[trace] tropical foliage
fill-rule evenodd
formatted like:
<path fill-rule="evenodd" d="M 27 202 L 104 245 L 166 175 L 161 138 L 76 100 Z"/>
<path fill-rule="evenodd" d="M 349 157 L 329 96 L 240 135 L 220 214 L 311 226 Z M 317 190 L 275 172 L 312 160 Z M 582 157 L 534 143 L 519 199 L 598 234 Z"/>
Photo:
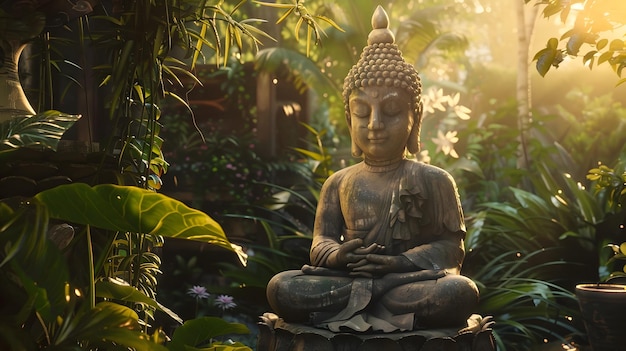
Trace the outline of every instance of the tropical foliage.
<path fill-rule="evenodd" d="M 246 256 L 240 247 L 229 242 L 220 225 L 207 215 L 163 195 L 136 187 L 105 184 L 91 187 L 81 182 L 41 191 L 33 198 L 14 197 L 0 200 L 0 243 L 3 249 L 0 253 L 0 277 L 3 287 L 0 309 L 1 321 L 0 345 L 4 348 L 17 350 L 56 349 L 97 349 L 124 346 L 139 350 L 181 350 L 188 346 L 198 347 L 218 344 L 215 338 L 223 334 L 248 333 L 244 325 L 228 323 L 218 318 L 204 318 L 185 323 L 176 313 L 156 301 L 157 276 L 160 272 L 160 257 L 153 252 L 162 245 L 164 237 L 198 240 L 222 247 L 233 252 L 245 263 Z M 28 118 L 19 118 L 2 122 L 4 150 L 0 152 L 3 162 L 9 162 L 19 148 L 30 147 L 54 149 L 64 133 L 79 118 L 50 111 Z M 148 330 L 155 311 L 159 311 L 181 325 L 165 347 L 167 336 L 160 330 Z M 232 343 L 221 346 L 226 350 L 250 349 L 242 344 Z"/>
<path fill-rule="evenodd" d="M 165 350 L 164 337 L 158 330 L 150 335 L 146 333 L 151 314 L 155 310 L 163 311 L 182 324 L 178 316 L 155 300 L 156 274 L 159 268 L 151 263 L 158 258 L 148 250 L 131 251 L 127 240 L 121 239 L 117 233 L 146 233 L 134 238 L 144 241 L 143 245 L 150 245 L 150 239 L 161 236 L 186 238 L 208 242 L 228 248 L 245 256 L 238 247 L 228 242 L 220 226 L 208 216 L 177 201 L 147 190 L 111 185 L 89 186 L 79 183 L 58 187 L 39 193 L 35 198 L 12 205 L 1 203 L 3 224 L 0 234 L 3 250 L 0 276 L 4 283 L 2 313 L 3 332 L 1 344 L 14 349 L 62 349 L 79 347 L 92 349 L 122 344 L 139 350 Z M 49 224 L 51 219 L 65 224 L 63 236 L 54 236 L 57 240 L 51 241 Z M 196 346 L 193 338 L 183 336 L 170 347 L 183 344 Z M 221 327 L 206 332 L 242 332 L 241 327 Z"/>
<path fill-rule="evenodd" d="M 616 282 L 623 282 L 626 275 L 626 243 L 623 236 L 624 230 L 623 222 L 626 217 L 624 206 L 624 202 L 626 199 L 626 173 L 624 161 L 621 158 L 613 168 L 603 165 L 589 170 L 587 178 L 593 182 L 593 190 L 596 196 L 604 206 L 604 210 L 608 213 L 606 222 L 610 224 L 606 227 L 607 233 L 603 243 L 606 243 L 605 251 L 602 259 L 606 260 L 606 269 L 602 278 L 609 281 Z"/>
<path fill-rule="evenodd" d="M 481 298 L 480 309 L 482 314 L 493 315 L 498 324 L 493 327 L 501 349 L 524 349 L 548 340 L 562 340 L 565 335 L 581 333 L 576 301 L 571 289 L 580 280 L 597 280 L 598 268 L 594 224 L 601 212 L 589 193 L 569 178 L 565 177 L 554 178 L 545 167 L 539 181 L 534 183 L 538 192 L 533 193 L 511 186 L 505 193 L 512 193 L 513 199 L 508 201 L 489 202 L 478 205 L 480 211 L 472 214 L 467 242 L 468 254 L 464 269 L 481 287 Z"/>
<path fill-rule="evenodd" d="M 244 270 L 225 262 L 220 265 L 223 275 L 233 281 L 238 288 L 232 292 L 253 298 L 252 302 L 263 308 L 268 307 L 265 297 L 265 289 L 270 279 L 276 274 L 285 270 L 298 269 L 309 262 L 309 251 L 313 230 L 313 224 L 322 184 L 332 174 L 334 169 L 332 156 L 322 142 L 325 131 L 318 131 L 310 126 L 305 126 L 313 138 L 308 148 L 294 148 L 306 161 L 309 177 L 290 187 L 267 183 L 260 184 L 270 190 L 272 195 L 253 205 L 253 212 L 243 211 L 231 213 L 229 217 L 251 220 L 259 222 L 264 235 L 263 244 L 249 245 L 254 254 L 249 256 L 249 266 Z M 265 312 L 255 310 L 256 314 Z"/>
<path fill-rule="evenodd" d="M 239 246 L 230 243 L 220 225 L 207 215 L 154 191 L 160 187 L 160 178 L 168 167 L 161 150 L 163 141 L 159 136 L 161 103 L 167 97 L 177 100 L 189 109 L 187 102 L 170 89 L 171 84 L 181 86 L 181 76 L 197 80 L 191 72 L 206 45 L 221 62 L 230 59 L 232 46 L 242 51 L 243 37 L 256 47 L 259 36 L 268 36 L 250 24 L 261 20 L 247 19 L 237 21 L 232 17 L 243 2 L 236 6 L 217 4 L 199 4 L 195 1 L 172 2 L 164 1 L 103 2 L 92 16 L 80 19 L 75 28 L 76 40 L 57 38 L 56 44 L 73 43 L 84 50 L 88 45 L 106 60 L 92 69 L 100 75 L 101 85 L 108 96 L 105 108 L 113 127 L 108 137 L 105 153 L 118 158 L 118 172 L 134 176 L 134 184 L 145 188 L 105 184 L 92 187 L 79 183 L 58 187 L 40 192 L 33 198 L 10 198 L 1 203 L 0 239 L 3 249 L 0 266 L 3 285 L 1 346 L 12 349 L 104 349 L 121 347 L 142 350 L 183 350 L 192 347 L 217 347 L 222 350 L 242 350 L 250 348 L 239 343 L 216 341 L 216 337 L 225 334 L 248 333 L 246 327 L 215 318 L 205 317 L 186 322 L 177 328 L 169 342 L 161 330 L 150 330 L 155 311 L 167 314 L 178 323 L 183 322 L 176 314 L 156 301 L 157 276 L 160 272 L 160 257 L 156 254 L 165 237 L 197 240 L 222 247 L 233 252 L 245 263 L 246 255 Z M 16 148 L 35 145 L 54 148 L 61 137 L 80 116 L 68 116 L 52 111 L 3 123 L 3 147 Z M 61 56 L 59 62 L 50 58 L 57 54 L 49 34 L 41 35 L 42 76 L 50 79 L 52 70 L 62 65 L 81 66 Z M 40 83 L 40 104 L 49 109 L 54 104 L 53 81 Z M 179 58 L 171 53 L 178 46 L 188 50 Z M 87 82 L 64 74 L 74 84 L 80 85 Z M 5 160 L 12 156 L 9 149 L 2 154 Z M 88 119 L 96 120 L 95 114 L 88 114 Z M 63 222 L 53 226 L 50 221 Z M 308 19 L 307 25 L 316 25 Z"/>
<path fill-rule="evenodd" d="M 0 137 L 3 141 L 3 145 L 0 146 L 0 149 L 9 149 L 21 147 L 30 147 L 39 146 L 56 150 L 59 141 L 62 137 L 66 130 L 70 128 L 73 124 L 82 117 L 79 115 L 70 115 L 51 110 L 31 116 L 17 116 L 0 124 Z"/>

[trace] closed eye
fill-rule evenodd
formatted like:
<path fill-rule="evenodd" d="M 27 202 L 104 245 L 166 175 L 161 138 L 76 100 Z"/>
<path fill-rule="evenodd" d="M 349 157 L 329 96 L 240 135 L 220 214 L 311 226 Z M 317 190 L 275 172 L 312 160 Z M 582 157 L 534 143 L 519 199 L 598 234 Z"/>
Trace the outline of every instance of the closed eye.
<path fill-rule="evenodd" d="M 350 110 L 351 114 L 357 117 L 362 118 L 367 117 L 370 115 L 371 111 L 371 107 L 366 103 L 357 99 L 353 99 L 355 100 L 350 101 Z"/>
<path fill-rule="evenodd" d="M 383 104 L 382 108 L 382 112 L 386 115 L 390 116 L 394 116 L 401 112 L 403 107 L 399 100 L 395 98 L 390 98 L 392 99 L 387 99 Z"/>

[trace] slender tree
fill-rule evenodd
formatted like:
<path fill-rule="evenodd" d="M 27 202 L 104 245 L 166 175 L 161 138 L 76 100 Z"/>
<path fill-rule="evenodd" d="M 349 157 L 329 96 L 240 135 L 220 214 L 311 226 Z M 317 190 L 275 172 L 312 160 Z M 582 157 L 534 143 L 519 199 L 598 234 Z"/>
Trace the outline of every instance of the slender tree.
<path fill-rule="evenodd" d="M 529 164 L 529 157 L 527 147 L 529 124 L 532 117 L 531 92 L 531 87 L 529 69 L 530 64 L 529 53 L 534 26 L 538 11 L 538 7 L 527 7 L 521 0 L 514 0 L 517 20 L 518 55 L 517 72 L 516 94 L 518 105 L 518 111 L 519 147 L 518 160 L 517 164 L 518 168 L 528 170 Z"/>

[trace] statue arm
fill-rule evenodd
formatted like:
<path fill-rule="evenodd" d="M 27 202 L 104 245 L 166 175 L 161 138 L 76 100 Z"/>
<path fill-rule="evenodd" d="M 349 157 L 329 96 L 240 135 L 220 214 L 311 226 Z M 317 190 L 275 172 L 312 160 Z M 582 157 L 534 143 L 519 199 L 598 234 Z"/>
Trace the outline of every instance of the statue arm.
<path fill-rule="evenodd" d="M 440 240 L 421 245 L 408 250 L 401 255 L 405 257 L 419 270 L 442 270 L 444 269 L 450 273 L 459 274 L 464 255 L 464 250 L 462 241 L 448 240 Z"/>
<path fill-rule="evenodd" d="M 335 173 L 325 182 L 321 189 L 319 202 L 317 207 L 314 225 L 313 238 L 310 253 L 310 259 L 313 266 L 333 268 L 339 268 L 336 262 L 336 258 L 340 245 L 340 239 L 343 229 L 343 216 L 342 216 L 338 190 L 339 184 L 337 173 Z"/>
<path fill-rule="evenodd" d="M 398 255 L 368 254 L 365 259 L 355 263 L 348 264 L 347 267 L 353 272 L 363 273 L 363 276 L 380 275 L 388 273 L 398 273 L 416 271 L 445 271 L 451 274 L 459 274 L 464 255 L 463 242 L 456 240 L 444 240 L 446 239 L 420 245 L 410 249 Z"/>

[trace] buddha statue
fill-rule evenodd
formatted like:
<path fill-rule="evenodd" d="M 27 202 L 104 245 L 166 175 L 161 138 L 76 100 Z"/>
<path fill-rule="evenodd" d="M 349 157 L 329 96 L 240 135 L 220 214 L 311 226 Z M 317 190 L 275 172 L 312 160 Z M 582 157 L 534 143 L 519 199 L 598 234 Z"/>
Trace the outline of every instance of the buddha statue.
<path fill-rule="evenodd" d="M 373 29 L 359 60 L 345 78 L 343 92 L 347 123 L 351 135 L 353 156 L 362 157 L 361 162 L 337 171 L 323 184 L 316 213 L 309 265 L 305 265 L 302 269 L 282 272 L 273 277 L 267 286 L 267 298 L 275 313 L 287 323 L 299 323 L 336 332 L 390 332 L 467 326 L 467 319 L 478 304 L 478 289 L 472 280 L 460 274 L 465 252 L 463 242 L 466 231 L 459 196 L 454 180 L 445 170 L 406 157 L 407 153 L 419 153 L 419 137 L 422 114 L 420 77 L 414 67 L 405 61 L 388 26 L 388 16 L 379 5 L 372 18 Z"/>

